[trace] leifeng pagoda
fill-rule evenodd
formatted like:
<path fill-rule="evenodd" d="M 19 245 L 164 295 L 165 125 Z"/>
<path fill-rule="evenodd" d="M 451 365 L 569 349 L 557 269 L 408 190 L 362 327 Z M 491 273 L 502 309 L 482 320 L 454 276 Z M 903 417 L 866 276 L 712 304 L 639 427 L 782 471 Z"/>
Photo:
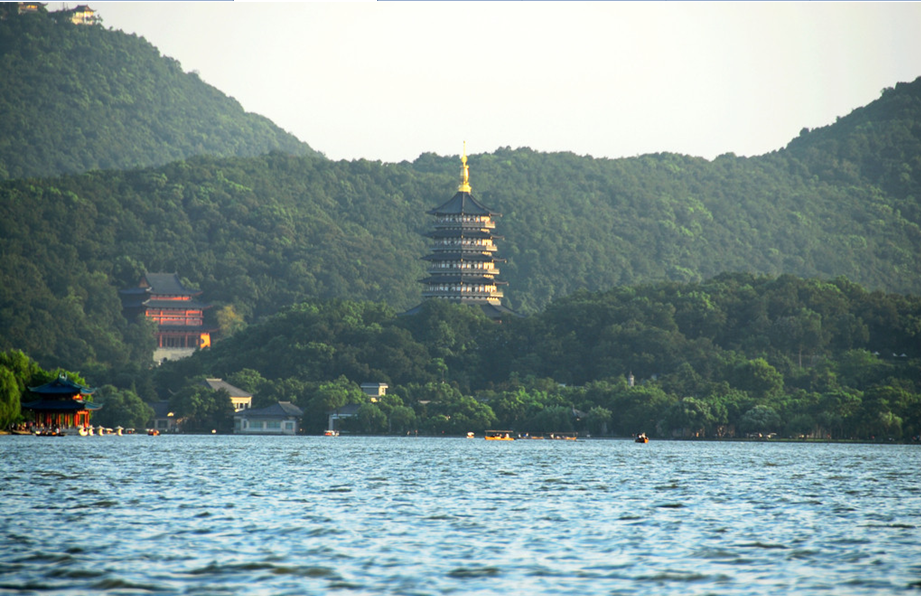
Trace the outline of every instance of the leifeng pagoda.
<path fill-rule="evenodd" d="M 501 304 L 503 293 L 499 288 L 507 283 L 497 279 L 499 272 L 496 263 L 505 261 L 496 256 L 497 248 L 494 241 L 501 237 L 494 235 L 495 225 L 494 218 L 502 216 L 480 203 L 473 195 L 471 189 L 465 149 L 462 159 L 461 180 L 456 195 L 440 206 L 427 212 L 436 218 L 435 229 L 425 234 L 434 241 L 431 254 L 422 258 L 428 262 L 427 277 L 419 281 L 426 286 L 422 294 L 424 299 L 437 299 L 480 307 L 489 318 L 496 320 L 519 315 Z M 419 312 L 420 305 L 403 314 L 411 315 Z"/>
<path fill-rule="evenodd" d="M 157 323 L 157 347 L 154 353 L 154 361 L 175 360 L 189 356 L 197 349 L 211 346 L 210 330 L 204 326 L 204 312 L 210 305 L 200 302 L 197 297 L 203 292 L 186 288 L 182 283 L 176 273 L 145 273 L 137 287 L 120 291 L 124 310 L 130 320 L 142 316 Z"/>

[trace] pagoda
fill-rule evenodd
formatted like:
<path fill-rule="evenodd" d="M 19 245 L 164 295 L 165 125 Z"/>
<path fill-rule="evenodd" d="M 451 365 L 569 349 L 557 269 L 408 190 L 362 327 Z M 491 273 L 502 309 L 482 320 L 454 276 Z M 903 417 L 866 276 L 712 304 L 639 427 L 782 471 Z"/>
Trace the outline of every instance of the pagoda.
<path fill-rule="evenodd" d="M 471 191 L 465 148 L 462 158 L 461 180 L 456 195 L 440 206 L 427 212 L 436 218 L 435 229 L 424 234 L 433 240 L 432 253 L 422 258 L 428 262 L 427 277 L 419 281 L 426 286 L 422 294 L 424 299 L 437 299 L 480 307 L 489 318 L 497 320 L 510 316 L 521 316 L 501 304 L 503 293 L 499 287 L 507 283 L 497 279 L 499 272 L 496 263 L 505 261 L 496 256 L 497 248 L 494 241 L 501 237 L 494 235 L 495 225 L 494 219 L 502 215 L 486 207 L 476 200 Z M 420 305 L 404 314 L 415 314 L 420 309 Z"/>
<path fill-rule="evenodd" d="M 157 323 L 157 348 L 154 353 L 154 361 L 174 360 L 189 356 L 197 349 L 211 346 L 211 330 L 204 326 L 204 312 L 210 305 L 200 302 L 197 297 L 203 292 L 186 288 L 181 282 L 177 273 L 145 273 L 137 287 L 120 291 L 124 310 L 127 316 L 132 319 L 142 316 Z"/>
<path fill-rule="evenodd" d="M 102 405 L 94 403 L 87 398 L 95 391 L 70 380 L 62 374 L 53 381 L 37 387 L 29 387 L 29 391 L 39 399 L 20 404 L 22 409 L 32 411 L 35 425 L 49 429 L 59 429 L 63 432 L 89 427 L 90 412 L 101 409 Z"/>

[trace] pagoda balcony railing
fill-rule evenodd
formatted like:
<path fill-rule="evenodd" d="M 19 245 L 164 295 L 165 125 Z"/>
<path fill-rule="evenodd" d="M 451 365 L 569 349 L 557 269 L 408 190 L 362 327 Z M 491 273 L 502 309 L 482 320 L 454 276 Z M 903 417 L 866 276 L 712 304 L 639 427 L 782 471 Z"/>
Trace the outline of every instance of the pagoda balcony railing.
<path fill-rule="evenodd" d="M 434 227 L 437 229 L 452 229 L 475 230 L 492 230 L 496 228 L 495 222 L 459 222 L 447 220 L 448 221 L 437 221 Z"/>
<path fill-rule="evenodd" d="M 450 251 L 464 250 L 486 252 L 494 252 L 498 250 L 496 246 L 491 244 L 487 245 L 479 245 L 472 242 L 454 242 L 436 241 L 433 246 L 433 250 Z"/>
<path fill-rule="evenodd" d="M 485 291 L 473 291 L 441 290 L 429 289 L 422 292 L 422 296 L 428 298 L 444 298 L 467 299 L 490 299 L 492 298 L 499 299 L 505 296 L 501 290 Z"/>
<path fill-rule="evenodd" d="M 464 216 L 443 216 L 436 219 L 436 227 L 463 227 L 468 228 L 472 227 L 495 228 L 495 223 L 490 217 Z"/>
<path fill-rule="evenodd" d="M 501 271 L 497 268 L 484 269 L 465 267 L 431 267 L 427 269 L 427 273 L 431 275 L 460 274 L 491 276 L 498 276 Z"/>

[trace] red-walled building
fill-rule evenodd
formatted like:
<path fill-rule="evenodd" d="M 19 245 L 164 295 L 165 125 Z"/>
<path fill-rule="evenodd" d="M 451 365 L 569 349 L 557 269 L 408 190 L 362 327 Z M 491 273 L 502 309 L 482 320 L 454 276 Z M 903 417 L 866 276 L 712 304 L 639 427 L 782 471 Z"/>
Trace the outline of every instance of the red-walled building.
<path fill-rule="evenodd" d="M 154 354 L 154 360 L 159 363 L 165 359 L 173 360 L 186 357 L 197 349 L 211 346 L 211 329 L 206 328 L 204 322 L 204 310 L 211 306 L 197 300 L 202 291 L 186 289 L 176 273 L 147 273 L 142 278 L 137 287 L 119 291 L 121 296 L 126 315 L 132 319 L 143 316 L 157 323 L 157 349 Z"/>

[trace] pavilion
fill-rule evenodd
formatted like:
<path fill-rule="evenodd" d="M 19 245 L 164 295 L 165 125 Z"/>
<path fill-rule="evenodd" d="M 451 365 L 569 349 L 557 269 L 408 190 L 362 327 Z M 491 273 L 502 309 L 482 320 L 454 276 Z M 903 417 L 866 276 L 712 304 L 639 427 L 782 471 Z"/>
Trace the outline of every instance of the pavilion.
<path fill-rule="evenodd" d="M 35 425 L 47 428 L 74 429 L 85 428 L 89 426 L 91 412 L 96 411 L 102 408 L 102 404 L 96 404 L 87 399 L 95 390 L 81 385 L 70 380 L 63 374 L 53 381 L 37 387 L 29 387 L 29 391 L 39 399 L 20 404 L 23 410 L 30 410 L 33 414 Z"/>

